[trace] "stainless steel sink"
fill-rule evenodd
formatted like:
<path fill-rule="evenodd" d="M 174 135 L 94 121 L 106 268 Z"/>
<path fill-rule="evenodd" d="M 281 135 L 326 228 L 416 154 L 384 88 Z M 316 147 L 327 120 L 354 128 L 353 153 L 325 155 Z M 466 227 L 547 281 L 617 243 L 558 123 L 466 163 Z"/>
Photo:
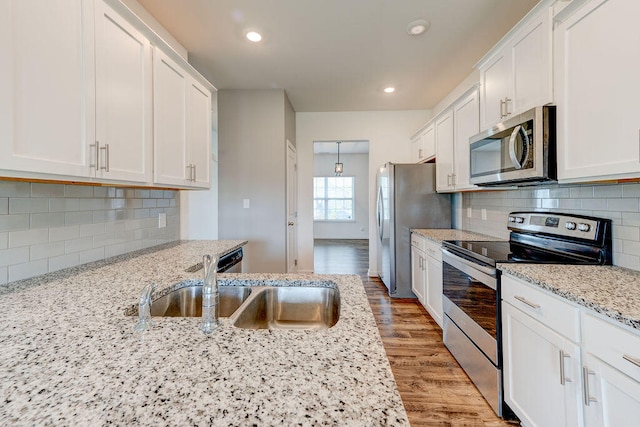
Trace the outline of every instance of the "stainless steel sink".
<path fill-rule="evenodd" d="M 254 293 L 232 317 L 233 325 L 240 328 L 255 329 L 326 329 L 333 327 L 338 322 L 340 313 L 340 297 L 338 289 L 322 287 L 262 287 L 254 291 Z"/>
<path fill-rule="evenodd" d="M 174 291 L 152 302 L 151 307 L 151 316 L 180 317 L 198 317 L 202 315 L 202 286 L 189 286 Z M 249 296 L 252 291 L 252 287 L 224 286 L 219 286 L 219 317 L 230 317 L 242 304 Z"/>

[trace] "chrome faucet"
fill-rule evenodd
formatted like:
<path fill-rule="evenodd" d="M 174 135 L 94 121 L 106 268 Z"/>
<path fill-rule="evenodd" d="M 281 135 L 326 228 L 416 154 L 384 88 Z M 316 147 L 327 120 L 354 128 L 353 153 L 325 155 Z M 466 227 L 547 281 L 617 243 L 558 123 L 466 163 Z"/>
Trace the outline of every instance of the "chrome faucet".
<path fill-rule="evenodd" d="M 219 326 L 219 295 L 217 279 L 217 274 L 218 256 L 205 255 L 203 258 L 204 272 L 204 277 L 202 293 L 202 321 L 200 325 L 200 330 L 206 334 L 209 334 Z"/>
<path fill-rule="evenodd" d="M 139 318 L 138 322 L 134 327 L 134 332 L 143 332 L 150 329 L 154 326 L 154 322 L 152 320 L 150 312 L 151 302 L 151 296 L 157 286 L 154 282 L 154 284 L 149 284 L 144 287 L 139 301 Z"/>

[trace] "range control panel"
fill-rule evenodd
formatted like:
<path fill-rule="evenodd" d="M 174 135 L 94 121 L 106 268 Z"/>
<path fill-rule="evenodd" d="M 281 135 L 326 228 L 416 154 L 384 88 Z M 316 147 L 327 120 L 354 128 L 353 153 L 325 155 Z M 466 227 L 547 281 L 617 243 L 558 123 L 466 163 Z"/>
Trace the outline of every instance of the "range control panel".
<path fill-rule="evenodd" d="M 508 229 L 513 230 L 527 232 L 536 232 L 568 237 L 575 237 L 585 239 L 595 240 L 599 222 L 598 219 L 564 214 L 560 214 L 537 212 L 515 212 L 508 215 Z"/>

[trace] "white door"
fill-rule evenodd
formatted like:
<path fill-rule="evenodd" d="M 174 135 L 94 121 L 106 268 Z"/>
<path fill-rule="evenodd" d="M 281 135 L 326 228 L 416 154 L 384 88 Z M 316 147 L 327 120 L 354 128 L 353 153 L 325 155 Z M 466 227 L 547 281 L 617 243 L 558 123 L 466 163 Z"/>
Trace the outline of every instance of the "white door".
<path fill-rule="evenodd" d="M 482 129 L 486 129 L 503 120 L 506 116 L 506 112 L 510 72 L 510 66 L 509 62 L 508 51 L 503 50 L 494 57 L 484 68 L 480 70 L 481 90 L 481 125 Z"/>
<path fill-rule="evenodd" d="M 454 150 L 454 134 L 453 111 L 449 109 L 446 113 L 436 120 L 435 127 L 436 159 L 436 189 L 439 191 L 445 191 L 453 189 L 455 176 L 453 174 Z"/>
<path fill-rule="evenodd" d="M 46 173 L 81 177 L 90 175 L 89 160 L 89 147 L 93 142 L 95 131 L 95 112 L 93 14 L 93 2 L 78 0 L 0 0 L 0 169 Z"/>
<path fill-rule="evenodd" d="M 505 401 L 522 421 L 523 425 L 544 427 L 549 426 L 582 426 L 582 416 L 580 380 L 580 347 L 509 304 L 502 302 L 504 369 L 504 391 Z"/>
<path fill-rule="evenodd" d="M 211 127 L 211 93 L 204 87 L 192 79 L 188 86 L 187 103 L 187 161 L 192 167 L 192 179 L 191 186 L 205 188 L 209 188 L 211 183 L 210 173 L 211 141 L 212 128 Z"/>
<path fill-rule="evenodd" d="M 421 303 L 425 306 L 425 263 L 424 254 L 421 250 L 414 246 L 411 246 L 411 263 L 412 285 L 412 290 L 416 295 Z"/>
<path fill-rule="evenodd" d="M 287 208 L 287 272 L 298 272 L 297 247 L 297 155 L 295 146 L 287 139 L 287 152 L 286 169 L 287 173 L 286 180 Z"/>
<path fill-rule="evenodd" d="M 454 164 L 455 186 L 456 190 L 475 188 L 478 186 L 470 184 L 470 161 L 469 138 L 475 135 L 480 131 L 479 124 L 479 106 L 478 91 L 474 90 L 471 94 L 454 107 Z"/>
<path fill-rule="evenodd" d="M 145 183 L 151 182 L 152 158 L 152 59 L 150 42 L 128 22 L 103 2 L 96 3 L 96 142 L 91 149 L 92 162 L 96 177 Z"/>
<path fill-rule="evenodd" d="M 154 183 L 160 184 L 184 186 L 190 184 L 191 170 L 187 162 L 186 143 L 186 110 L 188 75 L 182 68 L 156 47 L 154 51 L 154 146 Z"/>

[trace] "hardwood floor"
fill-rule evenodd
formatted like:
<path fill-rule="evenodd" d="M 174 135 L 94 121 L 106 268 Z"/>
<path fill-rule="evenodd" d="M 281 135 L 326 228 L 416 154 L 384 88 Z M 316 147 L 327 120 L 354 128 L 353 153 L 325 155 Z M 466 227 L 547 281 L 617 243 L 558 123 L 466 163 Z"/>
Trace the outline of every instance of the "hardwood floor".
<path fill-rule="evenodd" d="M 412 426 L 514 426 L 498 418 L 442 343 L 442 331 L 416 299 L 391 299 L 380 279 L 367 276 L 368 262 L 368 240 L 329 240 L 321 239 L 314 242 L 314 267 L 316 273 L 357 274 L 361 276 L 394 376 Z"/>

